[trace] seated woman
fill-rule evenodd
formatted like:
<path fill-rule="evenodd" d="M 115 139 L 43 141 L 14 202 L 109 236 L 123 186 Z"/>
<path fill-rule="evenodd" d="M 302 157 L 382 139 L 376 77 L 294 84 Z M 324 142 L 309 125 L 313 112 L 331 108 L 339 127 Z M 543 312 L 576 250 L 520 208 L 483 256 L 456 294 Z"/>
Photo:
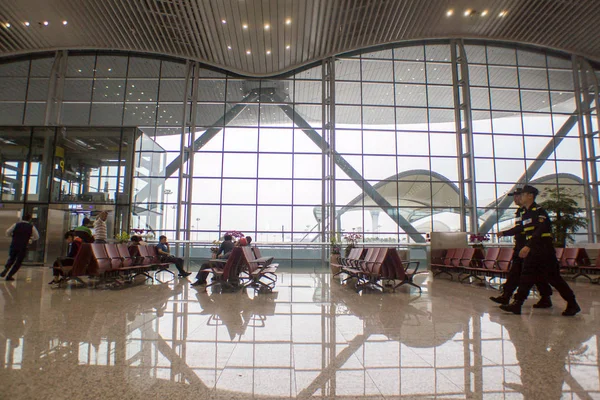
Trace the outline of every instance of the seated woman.
<path fill-rule="evenodd" d="M 80 248 L 83 241 L 80 237 L 76 236 L 74 231 L 69 231 L 65 233 L 64 237 L 68 245 L 67 256 L 65 257 L 58 257 L 53 265 L 53 280 L 49 282 L 49 284 L 59 283 L 62 272 L 60 268 L 64 266 L 72 266 L 75 258 Z"/>
<path fill-rule="evenodd" d="M 229 255 L 235 246 L 233 242 L 233 237 L 230 235 L 225 235 L 224 240 L 221 244 L 217 253 L 217 258 L 226 259 Z M 209 272 L 203 272 L 204 269 L 208 269 L 210 266 L 210 261 L 207 263 L 203 263 L 199 271 L 196 276 L 196 281 L 191 286 L 197 286 L 206 285 Z"/>

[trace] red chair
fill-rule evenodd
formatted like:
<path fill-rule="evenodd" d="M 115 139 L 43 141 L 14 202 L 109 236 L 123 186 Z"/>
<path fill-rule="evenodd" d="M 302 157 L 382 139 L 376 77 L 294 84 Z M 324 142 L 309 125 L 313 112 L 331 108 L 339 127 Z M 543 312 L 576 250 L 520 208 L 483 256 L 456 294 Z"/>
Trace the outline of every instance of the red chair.
<path fill-rule="evenodd" d="M 454 248 L 452 249 L 448 249 L 445 256 L 440 259 L 439 262 L 432 262 L 431 268 L 434 272 L 434 277 L 438 275 L 443 273 L 448 275 L 453 280 L 453 276 L 450 271 L 457 271 L 461 259 L 465 249 L 463 248 Z"/>
<path fill-rule="evenodd" d="M 215 279 L 210 284 L 205 287 L 205 289 L 211 286 L 218 285 L 222 288 L 231 290 L 244 287 L 242 286 L 240 280 L 240 275 L 242 264 L 242 247 L 234 247 L 229 256 L 223 263 L 216 260 L 208 260 L 209 267 L 202 270 L 204 272 L 212 273 Z"/>
<path fill-rule="evenodd" d="M 417 272 L 420 262 L 416 261 L 403 261 L 400 257 L 395 248 L 389 248 L 381 270 L 385 272 L 384 279 L 394 281 L 401 281 L 393 286 L 394 291 L 399 287 L 407 284 L 416 288 L 421 292 L 422 290 L 420 286 L 414 283 L 413 279 Z M 410 265 L 416 265 L 416 266 L 409 271 Z"/>

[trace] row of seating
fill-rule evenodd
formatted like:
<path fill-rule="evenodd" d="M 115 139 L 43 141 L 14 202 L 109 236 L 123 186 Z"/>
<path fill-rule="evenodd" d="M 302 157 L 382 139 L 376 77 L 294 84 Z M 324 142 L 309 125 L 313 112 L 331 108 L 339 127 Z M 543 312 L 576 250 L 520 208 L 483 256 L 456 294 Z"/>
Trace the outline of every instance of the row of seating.
<path fill-rule="evenodd" d="M 513 248 L 507 248 L 491 247 L 483 251 L 479 249 L 468 247 L 470 248 L 456 248 L 448 249 L 444 256 L 432 259 L 431 268 L 434 277 L 441 274 L 447 274 L 452 280 L 455 273 L 459 281 L 463 282 L 472 279 L 484 281 L 488 278 L 491 280 L 498 278 L 506 278 L 511 265 L 511 261 L 513 256 Z"/>
<path fill-rule="evenodd" d="M 480 249 L 470 248 L 460 248 L 448 249 L 445 255 L 436 259 L 432 259 L 431 268 L 434 273 L 434 277 L 441 274 L 445 274 L 453 278 L 453 273 L 457 273 L 459 281 L 463 281 L 473 278 L 477 280 L 484 280 L 488 277 L 492 279 L 499 278 L 506 278 L 511 265 L 513 254 L 513 249 L 507 248 L 489 247 L 484 252 Z M 573 280 L 579 277 L 584 277 L 593 283 L 600 283 L 600 278 L 593 279 L 590 275 L 600 274 L 600 257 L 596 259 L 589 258 L 585 248 L 556 248 L 556 256 L 562 273 L 570 274 Z"/>
<path fill-rule="evenodd" d="M 569 277 L 574 280 L 579 277 L 583 277 L 587 279 L 592 283 L 600 283 L 600 278 L 593 278 L 589 275 L 600 275 L 600 256 L 595 259 L 589 257 L 585 248 L 556 248 L 556 255 L 561 267 L 561 272 L 572 275 Z"/>
<path fill-rule="evenodd" d="M 58 286 L 71 280 L 75 280 L 83 283 L 80 277 L 84 276 L 100 278 L 101 283 L 112 283 L 118 285 L 128 282 L 132 282 L 136 276 L 142 275 L 151 280 L 158 279 L 157 275 L 163 271 L 175 275 L 169 268 L 170 264 L 161 262 L 155 246 L 133 246 L 129 247 L 125 244 L 117 244 L 83 243 L 71 265 L 65 265 L 59 264 L 53 268 L 58 269 L 62 278 Z M 154 275 L 149 274 L 154 271 Z"/>
<path fill-rule="evenodd" d="M 276 271 L 279 265 L 273 262 L 273 257 L 262 257 L 258 248 L 245 246 L 241 247 L 234 247 L 227 259 L 213 259 L 208 262 L 208 266 L 201 271 L 213 274 L 213 280 L 207 287 L 218 285 L 223 289 L 228 290 L 235 290 L 247 287 L 252 287 L 258 290 L 272 291 L 277 280 Z"/>
<path fill-rule="evenodd" d="M 401 286 L 407 284 L 421 290 L 420 286 L 414 283 L 413 278 L 417 273 L 420 263 L 419 261 L 403 261 L 395 248 L 375 247 L 367 248 L 353 248 L 347 257 L 341 257 L 338 263 L 331 264 L 341 270 L 333 276 L 335 276 L 343 273 L 347 275 L 343 282 L 353 279 L 357 280 L 355 287 L 359 290 L 370 287 L 376 287 L 384 290 L 384 285 L 391 287 L 394 291 Z"/>

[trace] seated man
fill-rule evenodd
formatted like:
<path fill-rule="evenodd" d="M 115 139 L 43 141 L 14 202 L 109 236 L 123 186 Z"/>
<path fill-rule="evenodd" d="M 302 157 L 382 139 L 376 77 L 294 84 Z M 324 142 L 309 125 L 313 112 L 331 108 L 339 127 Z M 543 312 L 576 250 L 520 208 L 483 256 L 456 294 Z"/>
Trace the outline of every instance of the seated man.
<path fill-rule="evenodd" d="M 170 250 L 169 245 L 167 241 L 167 237 L 162 234 L 159 238 L 159 244 L 156 245 L 156 248 L 162 262 L 170 263 L 174 263 L 179 272 L 179 277 L 186 277 L 192 274 L 190 272 L 186 272 L 183 267 L 184 261 L 182 258 L 176 257 L 170 254 Z"/>
<path fill-rule="evenodd" d="M 224 240 L 221 244 L 217 253 L 217 258 L 226 259 L 229 255 L 235 246 L 233 242 L 233 237 L 230 235 L 225 235 Z M 210 267 L 210 262 L 202 264 L 200 270 L 196 276 L 196 281 L 191 286 L 197 286 L 204 285 L 208 282 L 206 280 L 209 273 L 201 271 Z"/>
<path fill-rule="evenodd" d="M 248 247 L 250 245 L 252 241 L 252 237 L 250 236 L 246 236 L 245 238 L 247 242 Z"/>
<path fill-rule="evenodd" d="M 67 256 L 57 258 L 53 265 L 53 271 L 54 279 L 48 283 L 51 284 L 58 283 L 62 274 L 60 267 L 65 266 L 72 266 L 75 258 L 80 248 L 83 241 L 80 237 L 76 236 L 74 231 L 69 231 L 65 233 L 64 237 L 68 245 Z"/>

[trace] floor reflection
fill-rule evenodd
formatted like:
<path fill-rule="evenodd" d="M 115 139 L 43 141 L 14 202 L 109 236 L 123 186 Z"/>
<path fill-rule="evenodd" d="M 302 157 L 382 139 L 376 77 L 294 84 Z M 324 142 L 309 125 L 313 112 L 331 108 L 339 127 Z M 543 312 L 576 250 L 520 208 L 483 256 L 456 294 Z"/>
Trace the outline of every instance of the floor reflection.
<path fill-rule="evenodd" d="M 530 311 L 529 301 L 522 316 L 506 315 L 487 299 L 494 290 L 422 276 L 423 294 L 404 288 L 395 293 L 372 292 L 359 294 L 325 274 L 282 273 L 274 292 L 258 294 L 251 290 L 236 293 L 196 290 L 185 280 L 161 284 L 139 284 L 124 290 L 52 289 L 43 283 L 50 280 L 48 269 L 26 269 L 15 283 L 0 283 L 2 319 L 0 326 L 0 398 L 15 399 L 146 398 L 348 398 L 589 399 L 600 399 L 600 365 L 598 356 L 600 324 L 600 287 L 579 282 L 574 287 L 585 312 L 573 319 L 559 316 L 564 304 L 555 296 L 555 309 Z"/>

